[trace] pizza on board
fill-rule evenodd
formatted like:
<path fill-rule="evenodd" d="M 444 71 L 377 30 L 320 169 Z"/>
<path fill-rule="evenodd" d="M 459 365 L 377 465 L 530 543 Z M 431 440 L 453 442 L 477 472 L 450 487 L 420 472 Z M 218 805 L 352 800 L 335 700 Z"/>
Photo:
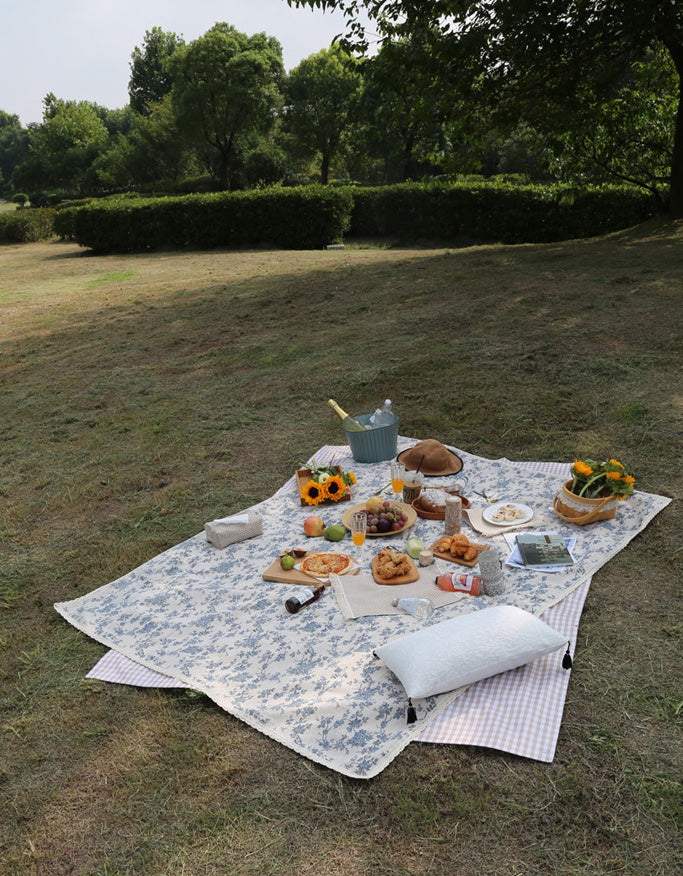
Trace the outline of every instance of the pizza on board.
<path fill-rule="evenodd" d="M 333 574 L 343 575 L 349 568 L 352 562 L 352 558 L 346 555 L 328 552 L 320 552 L 318 553 L 313 553 L 303 559 L 300 567 L 302 571 L 318 577 Z"/>

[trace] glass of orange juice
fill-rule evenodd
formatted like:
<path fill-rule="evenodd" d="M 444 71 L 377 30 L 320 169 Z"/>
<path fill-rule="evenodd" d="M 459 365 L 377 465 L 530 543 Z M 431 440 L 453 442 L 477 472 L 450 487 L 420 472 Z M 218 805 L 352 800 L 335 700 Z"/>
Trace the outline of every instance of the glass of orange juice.
<path fill-rule="evenodd" d="M 358 546 L 362 545 L 365 541 L 367 526 L 367 514 L 364 512 L 357 512 L 352 515 L 351 522 L 351 531 L 353 543 Z"/>
<path fill-rule="evenodd" d="M 395 493 L 401 493 L 404 485 L 405 477 L 405 467 L 404 463 L 396 461 L 391 462 L 391 468 L 392 488 Z"/>

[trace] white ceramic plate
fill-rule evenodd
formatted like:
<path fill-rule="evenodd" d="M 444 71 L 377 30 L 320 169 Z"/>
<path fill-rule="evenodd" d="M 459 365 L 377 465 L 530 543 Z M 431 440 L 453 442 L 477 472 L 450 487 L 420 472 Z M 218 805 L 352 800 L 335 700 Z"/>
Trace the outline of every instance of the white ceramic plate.
<path fill-rule="evenodd" d="M 494 525 L 503 526 L 515 526 L 523 524 L 531 520 L 533 513 L 533 509 L 526 505 L 513 502 L 500 502 L 483 509 L 482 516 L 485 521 Z M 523 516 L 517 517 L 513 520 L 503 521 L 493 518 L 499 510 L 507 507 L 512 507 L 517 511 L 523 512 Z"/>

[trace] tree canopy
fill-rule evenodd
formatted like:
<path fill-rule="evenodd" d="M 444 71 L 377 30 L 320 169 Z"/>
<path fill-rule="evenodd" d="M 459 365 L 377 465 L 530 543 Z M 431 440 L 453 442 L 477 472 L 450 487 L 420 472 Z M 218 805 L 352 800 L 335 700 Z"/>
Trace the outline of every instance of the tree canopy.
<path fill-rule="evenodd" d="M 142 47 L 136 47 L 132 53 L 131 72 L 128 89 L 131 109 L 142 114 L 148 114 L 153 106 L 161 101 L 171 91 L 172 81 L 169 69 L 169 61 L 176 49 L 184 45 L 184 40 L 172 32 L 164 32 L 159 26 L 145 32 L 145 38 Z"/>
<path fill-rule="evenodd" d="M 240 140 L 249 135 L 267 131 L 275 121 L 274 112 L 280 101 L 280 82 L 284 74 L 281 46 L 277 40 L 263 33 L 247 36 L 226 23 L 217 23 L 202 36 L 175 51 L 170 66 L 173 81 L 172 97 L 179 124 L 187 137 L 204 146 L 208 166 L 215 174 L 224 188 L 230 188 L 232 163 L 240 145 Z"/>
<path fill-rule="evenodd" d="M 302 147 L 313 152 L 319 152 L 321 157 L 321 182 L 327 185 L 331 160 L 340 146 L 343 134 L 353 119 L 361 89 L 361 79 L 356 61 L 338 46 L 333 46 L 303 60 L 288 76 L 285 87 L 286 103 L 284 110 L 284 128 L 291 132 Z"/>
<path fill-rule="evenodd" d="M 367 50 L 368 37 L 358 15 L 362 8 L 376 24 L 385 43 L 399 37 L 418 33 L 431 41 L 431 56 L 446 76 L 462 80 L 463 68 L 489 86 L 488 96 L 497 95 L 496 105 L 504 110 L 514 103 L 517 115 L 547 116 L 548 110 L 557 125 L 565 108 L 610 98 L 631 65 L 659 47 L 667 51 L 677 75 L 675 124 L 669 176 L 671 189 L 670 209 L 674 216 L 683 216 L 683 4 L 678 0 L 459 0 L 287 0 L 290 5 L 343 10 L 348 21 L 347 43 Z M 470 64 L 458 65 L 466 57 Z"/>

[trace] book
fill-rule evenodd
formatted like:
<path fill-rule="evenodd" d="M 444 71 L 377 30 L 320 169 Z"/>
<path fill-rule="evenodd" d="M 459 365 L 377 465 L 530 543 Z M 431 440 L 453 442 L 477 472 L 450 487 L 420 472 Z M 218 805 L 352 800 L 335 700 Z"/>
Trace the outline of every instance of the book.
<path fill-rule="evenodd" d="M 524 565 L 537 567 L 570 565 L 574 563 L 574 559 L 568 549 L 563 537 L 557 533 L 534 534 L 526 533 L 517 535 L 516 542 Z"/>

